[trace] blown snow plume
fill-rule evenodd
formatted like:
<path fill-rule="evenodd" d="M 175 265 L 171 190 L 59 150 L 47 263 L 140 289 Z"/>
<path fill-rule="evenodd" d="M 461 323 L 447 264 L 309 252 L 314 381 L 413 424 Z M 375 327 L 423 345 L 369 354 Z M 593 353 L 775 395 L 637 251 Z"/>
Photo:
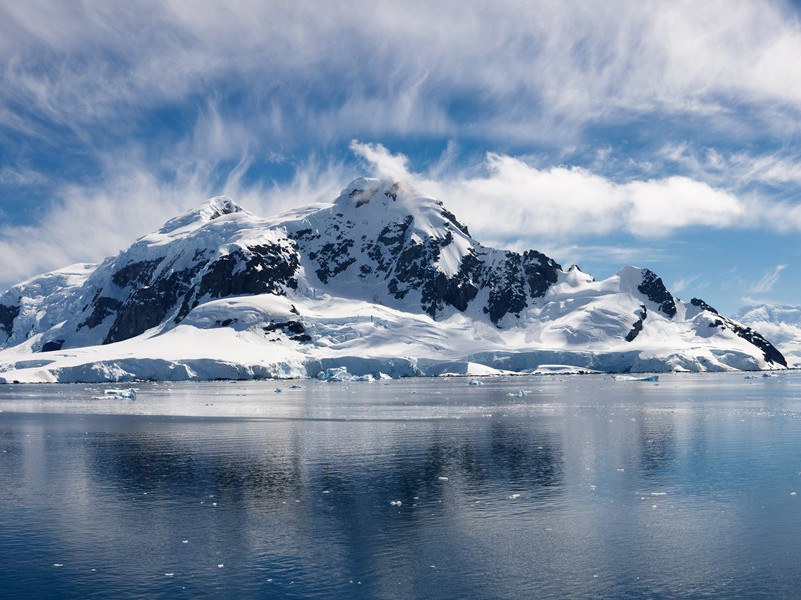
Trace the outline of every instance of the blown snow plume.
<path fill-rule="evenodd" d="M 342 367 L 357 375 L 426 375 L 456 373 L 533 372 L 542 364 L 610 371 L 636 371 L 760 369 L 785 367 L 784 357 L 758 333 L 720 315 L 700 299 L 686 304 L 671 296 L 656 273 L 628 266 L 609 279 L 597 281 L 574 266 L 566 270 L 544 254 L 533 250 L 522 253 L 483 247 L 440 201 L 422 196 L 403 182 L 361 178 L 350 183 L 332 203 L 311 205 L 270 219 L 255 216 L 224 196 L 174 219 L 99 265 L 78 264 L 19 284 L 0 296 L 0 376 L 7 381 L 90 381 L 148 379 L 190 379 L 316 376 L 320 370 Z"/>

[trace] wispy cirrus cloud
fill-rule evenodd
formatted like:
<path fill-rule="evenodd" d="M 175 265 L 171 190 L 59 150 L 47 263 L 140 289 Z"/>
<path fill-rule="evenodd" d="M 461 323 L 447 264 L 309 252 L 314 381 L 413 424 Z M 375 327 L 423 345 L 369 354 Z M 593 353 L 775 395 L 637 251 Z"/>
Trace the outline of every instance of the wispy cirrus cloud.
<path fill-rule="evenodd" d="M 0 121 L 7 128 L 48 131 L 46 120 L 82 134 L 96 122 L 127 131 L 146 110 L 216 93 L 237 96 L 254 130 L 271 134 L 286 144 L 295 136 L 330 139 L 345 135 L 407 134 L 478 136 L 502 141 L 556 139 L 563 141 L 600 120 L 621 121 L 644 114 L 695 115 L 722 131 L 736 130 L 737 135 L 762 135 L 766 126 L 783 133 L 795 125 L 801 103 L 799 87 L 787 83 L 801 79 L 801 38 L 795 13 L 785 3 L 756 1 L 726 2 L 534 2 L 521 5 L 483 1 L 466 5 L 454 1 L 393 3 L 352 0 L 332 5 L 282 2 L 218 1 L 203 2 L 138 0 L 123 4 L 67 2 L 6 2 L 0 5 L 0 55 L 3 59 Z M 749 119 L 737 119 L 746 104 Z M 35 113 L 40 121 L 20 118 Z"/>
<path fill-rule="evenodd" d="M 0 215 L 0 259 L 8 281 L 73 260 L 95 260 L 203 198 L 227 190 L 261 213 L 330 196 L 365 164 L 376 172 L 411 177 L 422 190 L 442 198 L 484 239 L 509 245 L 561 249 L 572 261 L 591 256 L 629 262 L 653 254 L 652 238 L 664 239 L 697 230 L 801 232 L 801 156 L 793 151 L 801 120 L 801 32 L 797 11 L 789 2 L 762 0 L 658 3 L 617 0 L 513 3 L 344 0 L 335 4 L 248 0 L 92 2 L 79 0 L 0 1 Z M 81 247 L 58 230 L 58 224 L 85 217 L 88 237 L 92 210 L 105 234 Z M 345 149 L 353 137 L 385 144 L 353 146 L 365 163 L 356 165 Z"/>
<path fill-rule="evenodd" d="M 762 278 L 752 285 L 749 291 L 755 294 L 760 294 L 770 292 L 774 287 L 778 281 L 781 274 L 787 267 L 789 265 L 781 264 L 782 265 L 777 265 L 767 270 Z"/>

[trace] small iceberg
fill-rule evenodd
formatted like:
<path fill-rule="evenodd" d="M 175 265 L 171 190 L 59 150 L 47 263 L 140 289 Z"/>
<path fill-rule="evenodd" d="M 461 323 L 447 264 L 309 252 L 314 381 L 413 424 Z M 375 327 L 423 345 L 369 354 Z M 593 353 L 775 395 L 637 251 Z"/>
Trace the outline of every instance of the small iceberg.
<path fill-rule="evenodd" d="M 473 386 L 480 386 L 484 385 L 484 383 L 476 379 L 471 379 L 473 380 L 470 380 L 468 385 Z"/>
<path fill-rule="evenodd" d="M 371 374 L 367 374 L 358 376 L 348 372 L 347 367 L 340 367 L 330 368 L 320 372 L 317 377 L 318 380 L 332 382 L 371 382 L 376 379 Z"/>
<path fill-rule="evenodd" d="M 655 382 L 659 381 L 659 375 L 639 376 L 618 375 L 614 375 L 613 379 L 617 381 L 634 381 L 651 382 Z"/>
<path fill-rule="evenodd" d="M 137 396 L 137 390 L 134 388 L 129 388 L 127 389 L 110 389 L 104 390 L 104 396 L 112 398 L 123 399 L 128 399 L 135 400 Z"/>

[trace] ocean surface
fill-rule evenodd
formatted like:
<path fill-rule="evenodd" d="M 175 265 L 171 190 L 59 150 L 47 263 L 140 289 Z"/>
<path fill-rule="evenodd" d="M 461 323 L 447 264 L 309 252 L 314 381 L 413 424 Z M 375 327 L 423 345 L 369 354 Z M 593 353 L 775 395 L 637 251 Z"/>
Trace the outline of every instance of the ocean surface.
<path fill-rule="evenodd" d="M 662 375 L 659 382 L 617 381 L 608 376 L 495 377 L 470 386 L 470 379 L 412 379 L 375 383 L 261 382 L 140 384 L 136 400 L 103 397 L 104 385 L 0 385 L 0 595 L 4 598 L 230 597 L 235 598 L 798 598 L 801 590 L 801 373 L 751 379 L 735 373 Z"/>

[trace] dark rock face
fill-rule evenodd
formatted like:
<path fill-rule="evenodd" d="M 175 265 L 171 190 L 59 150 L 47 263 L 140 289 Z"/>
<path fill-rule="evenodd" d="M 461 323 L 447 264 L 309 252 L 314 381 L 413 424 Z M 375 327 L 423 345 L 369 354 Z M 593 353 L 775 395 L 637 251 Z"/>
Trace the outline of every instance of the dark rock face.
<path fill-rule="evenodd" d="M 113 298 L 100 296 L 98 292 L 91 304 L 92 312 L 83 322 L 78 325 L 79 330 L 85 327 L 92 329 L 99 325 L 109 316 L 116 313 L 122 305 L 120 301 Z"/>
<path fill-rule="evenodd" d="M 168 277 L 158 277 L 148 285 L 136 289 L 118 309 L 116 318 L 103 343 L 111 343 L 134 337 L 162 323 L 178 308 L 174 322 L 179 322 L 204 298 L 222 298 L 231 296 L 270 293 L 283 293 L 286 288 L 297 289 L 296 272 L 299 266 L 299 258 L 296 250 L 288 250 L 278 245 L 265 244 L 239 248 L 209 263 L 200 261 L 188 269 L 172 272 Z"/>
<path fill-rule="evenodd" d="M 522 254 L 507 251 L 504 263 L 494 269 L 489 267 L 484 270 L 483 284 L 490 289 L 488 304 L 485 311 L 495 325 L 507 314 L 519 315 L 528 305 L 528 296 L 535 298 L 543 296 L 550 286 L 557 281 L 560 266 L 555 261 L 536 251 L 527 251 Z"/>
<path fill-rule="evenodd" d="M 632 328 L 625 337 L 626 342 L 632 342 L 639 334 L 643 330 L 644 322 L 647 317 L 647 310 L 645 306 L 646 305 L 642 305 L 640 311 L 640 316 L 638 320 L 633 324 Z"/>
<path fill-rule="evenodd" d="M 645 268 L 643 271 L 642 283 L 638 286 L 638 290 L 645 295 L 648 299 L 657 304 L 660 311 L 668 317 L 673 318 L 677 312 L 675 301 L 673 297 L 666 288 L 662 280 L 655 273 Z"/>
<path fill-rule="evenodd" d="M 692 298 L 690 302 L 692 305 L 715 314 L 719 314 L 718 311 L 701 299 L 697 298 Z"/>
<path fill-rule="evenodd" d="M 467 226 L 459 222 L 453 213 L 452 213 L 446 209 L 442 208 L 441 213 L 449 222 L 466 235 L 470 235 L 469 231 Z M 438 202 L 439 206 L 443 206 L 441 202 Z"/>
<path fill-rule="evenodd" d="M 19 314 L 22 307 L 18 304 L 8 306 L 0 303 L 0 328 L 10 337 L 13 332 L 13 323 Z"/>
<path fill-rule="evenodd" d="M 162 261 L 162 259 L 155 259 L 153 260 L 129 263 L 114 273 L 112 277 L 113 283 L 119 287 L 124 288 L 130 285 L 144 285 L 148 284 L 154 271 Z"/>
<path fill-rule="evenodd" d="M 492 322 L 497 324 L 499 320 L 509 313 L 519 315 L 522 310 L 526 308 L 527 304 L 525 273 L 523 266 L 523 258 L 519 253 L 507 252 L 505 262 L 500 269 L 489 271 L 487 278 L 487 286 L 489 290 L 488 304 L 484 310 L 489 316 Z"/>
<path fill-rule="evenodd" d="M 171 273 L 170 277 L 158 279 L 150 285 L 144 286 L 135 290 L 119 308 L 115 319 L 103 343 L 106 344 L 124 340 L 142 333 L 162 323 L 174 308 L 179 299 L 188 290 L 193 274 L 190 270 Z"/>
<path fill-rule="evenodd" d="M 710 323 L 710 327 L 716 327 L 720 329 L 728 329 L 734 332 L 738 336 L 760 349 L 763 353 L 765 360 L 770 363 L 787 367 L 785 356 L 760 334 L 751 328 L 739 324 L 724 317 L 721 317 Z"/>
<path fill-rule="evenodd" d="M 272 293 L 283 294 L 286 288 L 297 289 L 297 272 L 300 262 L 296 246 L 286 250 L 280 245 L 251 245 L 247 249 L 239 248 L 211 263 L 202 277 L 198 286 L 194 299 L 199 299 L 204 297 L 221 298 L 232 296 Z"/>
<path fill-rule="evenodd" d="M 181 254 L 167 262 L 162 258 L 126 263 L 111 274 L 112 285 L 97 292 L 83 311 L 89 315 L 77 326 L 79 330 L 85 327 L 91 329 L 114 317 L 102 343 L 107 344 L 132 338 L 171 319 L 178 323 L 205 298 L 221 298 L 230 296 L 269 293 L 282 294 L 286 288 L 297 288 L 297 272 L 300 263 L 296 246 L 288 239 L 285 245 L 279 243 L 237 247 L 229 253 L 214 259 L 208 258 L 212 250 L 194 250 L 189 261 Z M 173 267 L 181 259 L 192 266 L 177 270 Z"/>
<path fill-rule="evenodd" d="M 423 242 L 410 241 L 402 250 L 396 261 L 393 276 L 388 285 L 389 290 L 397 299 L 402 299 L 412 290 L 421 290 L 421 308 L 433 317 L 447 305 L 452 306 L 460 311 L 464 311 L 469 303 L 477 294 L 478 288 L 475 282 L 479 277 L 481 265 L 474 253 L 467 254 L 463 259 L 458 272 L 450 278 L 436 269 L 435 263 L 439 258 L 443 241 L 430 238 Z"/>
<path fill-rule="evenodd" d="M 305 326 L 299 321 L 288 321 L 286 322 L 272 322 L 262 328 L 265 333 L 269 333 L 278 331 L 284 333 L 291 340 L 301 343 L 309 342 L 313 339 L 306 332 Z"/>
<path fill-rule="evenodd" d="M 339 213 L 332 213 L 316 229 L 304 228 L 289 234 L 297 242 L 302 254 L 312 262 L 311 269 L 324 285 L 358 261 L 357 276 L 367 283 L 386 280 L 386 291 L 397 300 L 404 300 L 411 294 L 420 293 L 420 309 L 435 318 L 448 307 L 464 312 L 482 289 L 487 288 L 489 293 L 487 304 L 481 308 L 495 324 L 509 313 L 517 315 L 528 306 L 528 299 L 541 297 L 558 278 L 559 265 L 539 252 L 529 251 L 522 254 L 484 249 L 474 241 L 462 257 L 456 273 L 447 276 L 437 266 L 443 253 L 455 240 L 455 236 L 469 235 L 467 228 L 438 202 L 435 206 L 444 220 L 437 237 L 420 233 L 410 234 L 415 217 L 407 215 L 385 225 L 374 239 L 359 234 L 356 224 Z M 353 189 L 349 196 L 358 207 L 377 200 L 367 197 L 361 189 Z M 390 188 L 384 195 L 393 202 L 397 192 Z M 498 255 L 504 256 L 504 260 L 498 261 Z"/>
<path fill-rule="evenodd" d="M 400 253 L 405 241 L 407 231 L 414 218 L 409 216 L 402 221 L 392 223 L 384 227 L 375 241 L 369 241 L 365 243 L 366 254 L 376 263 L 374 268 L 366 264 L 367 270 L 362 273 L 366 276 L 374 271 L 383 274 L 385 279 L 389 276 L 395 260 Z"/>
<path fill-rule="evenodd" d="M 49 341 L 45 343 L 42 347 L 41 352 L 51 352 L 60 350 L 64 344 L 64 340 L 52 340 L 54 341 Z"/>
<path fill-rule="evenodd" d="M 557 281 L 558 273 L 561 269 L 560 265 L 540 252 L 530 250 L 523 253 L 523 266 L 530 292 L 533 297 L 539 297 L 543 296 L 549 287 Z"/>

